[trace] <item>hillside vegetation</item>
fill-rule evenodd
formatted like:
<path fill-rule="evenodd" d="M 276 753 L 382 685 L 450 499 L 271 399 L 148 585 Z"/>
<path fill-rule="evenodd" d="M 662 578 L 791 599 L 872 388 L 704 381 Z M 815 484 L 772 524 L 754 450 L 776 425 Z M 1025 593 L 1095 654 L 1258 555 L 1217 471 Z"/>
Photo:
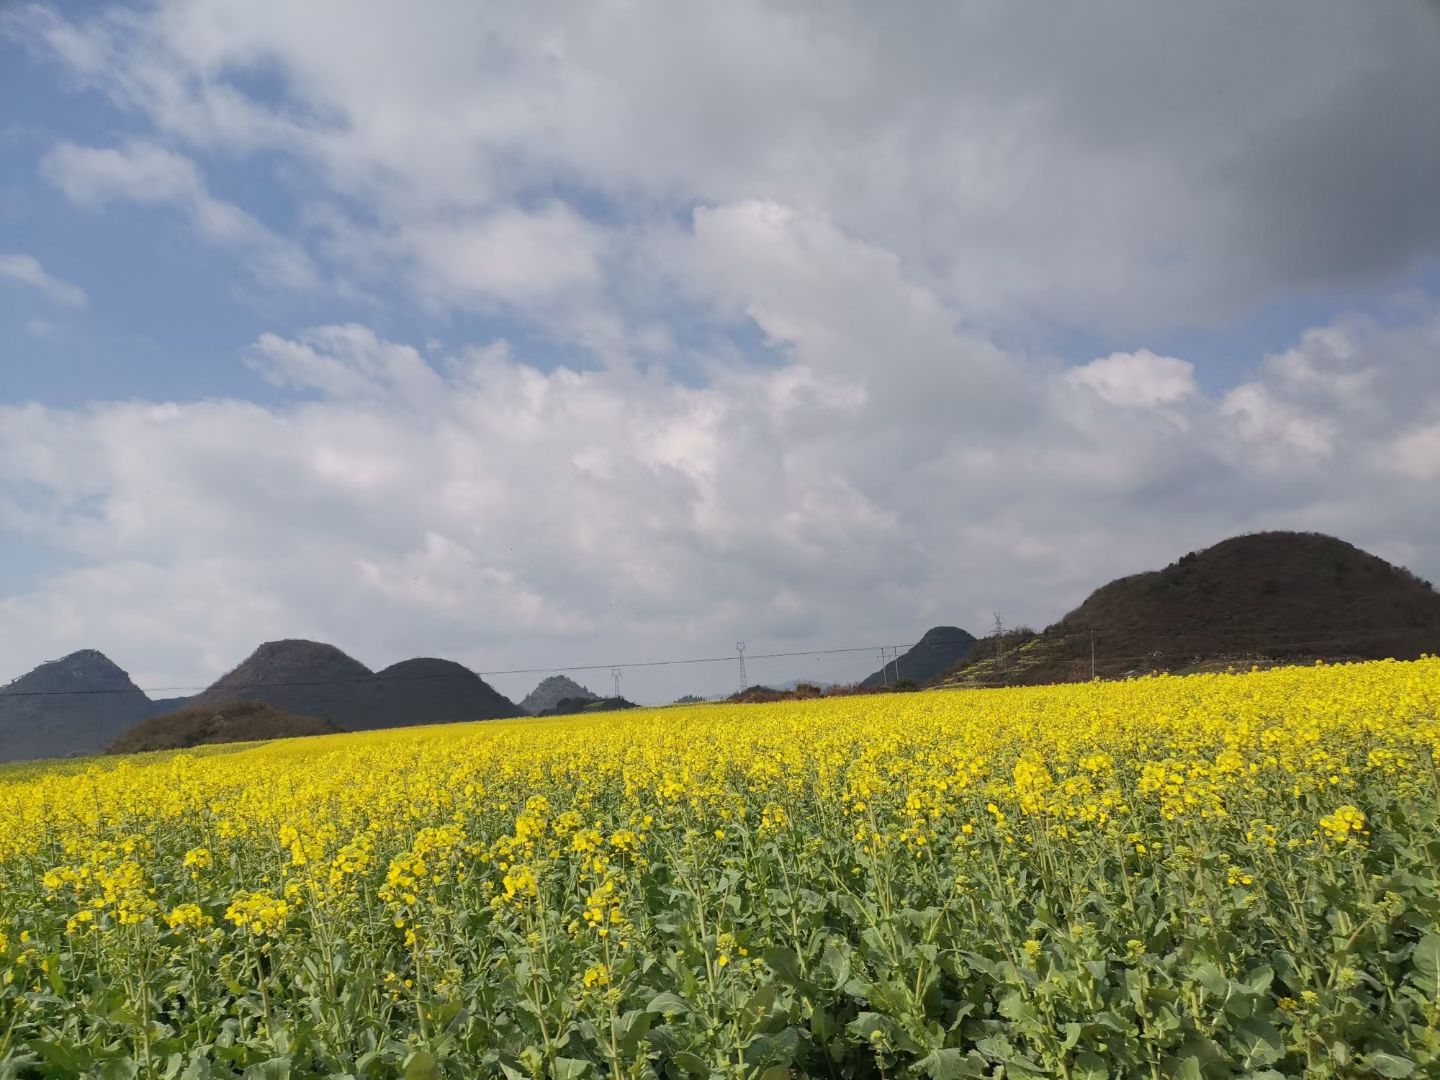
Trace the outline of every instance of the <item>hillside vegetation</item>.
<path fill-rule="evenodd" d="M 329 720 L 290 714 L 260 702 L 238 701 L 213 706 L 192 705 L 177 711 L 144 720 L 125 733 L 107 748 L 107 753 L 123 754 L 172 749 L 184 749 L 202 745 L 257 741 L 288 737 L 337 733 L 342 730 Z"/>
<path fill-rule="evenodd" d="M 1236 537 L 1183 557 L 1163 569 L 1120 578 L 1096 590 L 1080 606 L 1040 634 L 1018 633 L 983 639 L 969 659 L 945 677 L 948 684 L 1031 684 L 1090 679 L 1093 640 L 1096 675 L 1112 677 L 1156 671 L 1185 671 L 1325 659 L 1411 658 L 1440 651 L 1440 593 L 1415 575 L 1340 540 L 1314 533 L 1270 532 Z"/>

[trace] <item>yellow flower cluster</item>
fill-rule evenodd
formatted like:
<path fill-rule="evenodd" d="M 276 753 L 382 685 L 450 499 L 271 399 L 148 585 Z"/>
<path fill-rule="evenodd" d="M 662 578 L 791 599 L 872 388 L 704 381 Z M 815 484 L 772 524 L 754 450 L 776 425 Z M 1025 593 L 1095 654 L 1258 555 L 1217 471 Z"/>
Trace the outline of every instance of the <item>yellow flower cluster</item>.
<path fill-rule="evenodd" d="M 74 1023 L 59 985 L 138 986 L 139 971 L 168 973 L 156 993 L 212 975 L 222 1000 L 239 999 L 228 957 L 266 955 L 272 995 L 314 994 L 277 1010 L 331 1021 L 330 993 L 369 970 L 386 1001 L 411 1000 L 422 1031 L 439 1017 L 482 1007 L 479 979 L 514 979 L 493 1001 L 529 993 L 528 1016 L 550 1007 L 542 983 L 620 995 L 642 969 L 694 986 L 764 973 L 764 961 L 814 946 L 806 964 L 819 964 L 827 934 L 840 934 L 874 906 L 910 909 L 916 940 L 901 952 L 893 929 L 855 934 L 864 947 L 897 949 L 885 967 L 939 951 L 934 912 L 971 920 L 1034 903 L 1045 881 L 1079 904 L 1104 886 L 1088 877 L 1102 863 L 1113 868 L 1123 906 L 1148 875 L 1169 874 L 1190 906 L 1167 932 L 1204 932 L 1215 890 L 1237 907 L 1266 904 L 1266 890 L 1301 859 L 1343 871 L 1343 882 L 1367 882 L 1358 860 L 1377 854 L 1408 806 L 1433 806 L 1440 741 L 1440 659 L 1079 685 L 822 699 L 766 705 L 705 705 L 584 717 L 411 728 L 57 766 L 0 775 L 0 967 L 40 1003 L 47 1031 Z M 1044 969 L 1063 955 L 1039 914 L 1004 945 L 1012 962 Z M 1154 951 L 1150 924 L 1123 928 L 1111 957 L 1137 964 Z M 57 960 L 54 973 L 16 965 L 18 950 Z M 406 1043 L 391 1032 L 372 1032 L 367 1047 Z M 689 934 L 696 942 L 687 962 L 673 942 Z M 716 986 L 717 1001 L 750 995 Z"/>
<path fill-rule="evenodd" d="M 1347 804 L 1339 807 L 1330 814 L 1320 817 L 1319 826 L 1331 840 L 1340 843 L 1345 843 L 1367 834 L 1365 814 L 1355 806 Z"/>
<path fill-rule="evenodd" d="M 264 891 L 252 891 L 239 894 L 233 898 L 225 913 L 225 918 L 240 929 L 256 936 L 278 937 L 284 930 L 291 912 L 291 906 L 289 902 Z"/>

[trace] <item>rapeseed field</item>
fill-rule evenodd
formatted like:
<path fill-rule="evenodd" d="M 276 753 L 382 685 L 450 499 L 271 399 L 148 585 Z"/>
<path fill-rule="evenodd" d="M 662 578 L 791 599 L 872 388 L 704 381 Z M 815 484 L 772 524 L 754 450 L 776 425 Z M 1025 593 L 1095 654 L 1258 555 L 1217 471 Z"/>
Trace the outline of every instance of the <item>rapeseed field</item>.
<path fill-rule="evenodd" d="M 1071 686 L 844 698 L 759 706 L 698 706 L 587 717 L 396 730 L 128 759 L 0 776 L 0 1075 L 134 1077 L 802 1077 L 1427 1077 L 1440 1075 L 1440 659 Z"/>

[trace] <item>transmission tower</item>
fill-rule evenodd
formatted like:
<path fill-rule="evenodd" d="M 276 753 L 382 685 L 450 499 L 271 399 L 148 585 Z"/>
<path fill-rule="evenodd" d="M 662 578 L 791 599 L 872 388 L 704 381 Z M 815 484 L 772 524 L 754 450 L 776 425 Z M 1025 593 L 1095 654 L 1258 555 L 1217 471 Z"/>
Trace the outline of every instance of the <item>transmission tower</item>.
<path fill-rule="evenodd" d="M 744 655 L 746 646 L 745 641 L 737 641 L 736 646 L 739 664 L 739 672 L 740 692 L 743 694 L 748 688 L 748 682 Z"/>
<path fill-rule="evenodd" d="M 613 678 L 614 691 L 614 695 L 617 699 L 621 696 L 620 685 L 621 671 L 623 670 L 619 667 L 611 667 L 611 674 Z"/>

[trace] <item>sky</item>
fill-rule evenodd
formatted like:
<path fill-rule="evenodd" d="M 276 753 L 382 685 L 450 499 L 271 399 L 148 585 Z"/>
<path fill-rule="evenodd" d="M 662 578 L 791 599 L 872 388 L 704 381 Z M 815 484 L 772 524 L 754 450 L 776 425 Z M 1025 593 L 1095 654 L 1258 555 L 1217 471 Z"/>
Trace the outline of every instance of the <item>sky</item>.
<path fill-rule="evenodd" d="M 375 668 L 415 655 L 447 656 L 482 672 L 598 665 L 580 680 L 608 693 L 611 664 L 729 655 L 853 648 L 861 652 L 750 663 L 750 680 L 854 679 L 879 666 L 873 646 L 914 642 L 929 626 L 1049 625 L 1114 576 L 1157 567 L 1233 534 L 1272 528 L 1320 530 L 1440 579 L 1440 6 L 1311 0 L 1075 4 L 666 3 L 514 4 L 190 0 L 129 6 L 10 4 L 0 8 L 0 682 L 77 648 L 101 648 L 145 687 L 205 685 L 270 638 L 324 639 Z M 621 692 L 648 703 L 731 689 L 735 664 L 626 667 Z M 538 674 L 491 679 L 518 698 Z"/>

